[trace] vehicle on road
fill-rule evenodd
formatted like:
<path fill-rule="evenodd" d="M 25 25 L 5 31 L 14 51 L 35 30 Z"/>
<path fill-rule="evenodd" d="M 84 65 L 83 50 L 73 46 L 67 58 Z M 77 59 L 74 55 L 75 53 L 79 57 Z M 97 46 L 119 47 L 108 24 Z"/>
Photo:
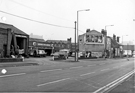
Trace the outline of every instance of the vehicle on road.
<path fill-rule="evenodd" d="M 68 59 L 68 53 L 65 51 L 58 51 L 60 52 L 55 52 L 53 55 L 52 53 L 54 60 L 57 59 L 66 59 L 64 60 Z"/>
<path fill-rule="evenodd" d="M 42 50 L 36 49 L 31 51 L 30 52 L 30 56 L 39 57 L 46 57 L 47 52 L 46 54 L 45 50 Z"/>

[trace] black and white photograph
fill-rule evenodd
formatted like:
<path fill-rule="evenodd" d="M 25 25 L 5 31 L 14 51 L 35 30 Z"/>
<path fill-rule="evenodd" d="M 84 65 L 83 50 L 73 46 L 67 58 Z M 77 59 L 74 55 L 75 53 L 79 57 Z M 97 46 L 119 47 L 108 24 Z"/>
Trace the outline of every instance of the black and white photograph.
<path fill-rule="evenodd" d="M 135 0 L 0 0 L 0 93 L 135 93 Z"/>

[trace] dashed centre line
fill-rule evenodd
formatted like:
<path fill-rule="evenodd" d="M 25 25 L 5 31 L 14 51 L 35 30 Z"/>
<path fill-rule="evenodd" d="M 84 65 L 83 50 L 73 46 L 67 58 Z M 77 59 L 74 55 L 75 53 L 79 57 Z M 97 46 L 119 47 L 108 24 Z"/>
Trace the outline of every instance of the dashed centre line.
<path fill-rule="evenodd" d="M 27 74 L 25 73 L 17 73 L 19 74 L 14 74 L 4 75 L 0 76 L 0 78 L 13 76 L 17 76 Z"/>
<path fill-rule="evenodd" d="M 100 71 L 106 71 L 110 69 L 108 68 L 109 69 L 104 69 Z"/>
<path fill-rule="evenodd" d="M 96 72 L 91 72 L 89 73 L 88 73 L 80 75 L 81 76 L 89 75 L 94 73 Z"/>
<path fill-rule="evenodd" d="M 79 66 L 77 67 L 71 67 L 68 69 L 79 68 L 83 67 L 84 66 Z"/>
<path fill-rule="evenodd" d="M 61 69 L 52 69 L 54 70 L 49 70 L 39 71 L 42 72 L 47 72 L 54 71 L 63 70 Z"/>
<path fill-rule="evenodd" d="M 55 83 L 66 80 L 71 79 L 69 78 L 64 78 L 66 79 L 62 79 L 50 82 L 42 84 L 37 85 L 38 87 L 50 84 Z"/>

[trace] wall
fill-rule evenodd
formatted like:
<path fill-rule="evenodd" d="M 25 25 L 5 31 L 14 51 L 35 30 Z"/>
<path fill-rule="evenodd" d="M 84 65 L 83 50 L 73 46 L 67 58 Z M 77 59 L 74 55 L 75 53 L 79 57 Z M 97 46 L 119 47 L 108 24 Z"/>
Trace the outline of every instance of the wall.
<path fill-rule="evenodd" d="M 7 44 L 7 30 L 5 29 L 0 28 L 0 55 L 1 57 L 5 55 L 3 54 L 7 52 L 3 50 L 3 45 L 6 44 Z"/>
<path fill-rule="evenodd" d="M 79 36 L 79 51 L 82 52 L 86 53 L 87 51 L 91 51 L 93 56 L 97 56 L 95 55 L 99 56 L 100 55 L 101 56 L 103 54 L 105 46 L 104 41 L 104 37 L 103 37 L 101 33 L 96 31 L 90 31 L 89 33 L 85 33 L 85 34 Z M 101 38 L 102 38 L 100 42 L 96 41 L 94 42 L 92 41 L 88 42 L 90 41 L 86 42 L 86 34 L 96 36 L 102 36 Z"/>

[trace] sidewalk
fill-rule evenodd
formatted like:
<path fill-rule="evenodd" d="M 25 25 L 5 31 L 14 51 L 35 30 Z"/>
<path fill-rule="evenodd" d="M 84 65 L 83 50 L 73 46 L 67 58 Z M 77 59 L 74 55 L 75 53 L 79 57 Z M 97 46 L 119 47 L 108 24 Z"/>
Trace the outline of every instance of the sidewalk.
<path fill-rule="evenodd" d="M 106 93 L 135 93 L 135 72 L 134 75 L 131 76 L 125 80 L 123 81 L 125 82 L 123 82 L 108 92 Z"/>
<path fill-rule="evenodd" d="M 44 57 L 42 58 L 27 58 L 23 60 L 25 61 L 21 62 L 7 62 L 3 63 L 5 62 L 1 63 L 0 62 L 0 67 L 13 67 L 22 66 L 26 66 L 41 65 L 56 64 L 57 63 L 74 63 L 75 61 L 74 57 L 70 57 L 66 60 L 54 60 L 53 62 L 52 57 Z M 79 59 L 79 62 L 85 62 L 92 61 L 90 62 L 95 61 L 101 61 L 116 60 L 120 59 L 122 58 L 110 59 L 99 58 L 97 59 Z M 132 59 L 131 57 L 130 60 Z M 124 57 L 123 59 L 125 59 Z"/>

